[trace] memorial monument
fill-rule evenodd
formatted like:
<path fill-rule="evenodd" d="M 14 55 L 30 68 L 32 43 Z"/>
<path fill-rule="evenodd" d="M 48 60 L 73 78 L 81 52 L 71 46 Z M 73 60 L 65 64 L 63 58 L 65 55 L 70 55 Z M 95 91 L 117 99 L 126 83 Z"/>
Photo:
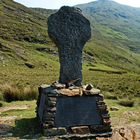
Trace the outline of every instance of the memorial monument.
<path fill-rule="evenodd" d="M 82 78 L 82 51 L 85 44 L 90 38 L 91 36 L 91 30 L 89 21 L 82 15 L 81 10 L 77 8 L 64 6 L 56 13 L 52 15 L 48 18 L 48 31 L 49 35 L 56 44 L 57 48 L 58 47 L 60 63 L 60 75 L 59 82 L 64 84 L 68 84 L 71 81 L 76 80 L 76 82 L 74 84 L 77 86 L 81 86 Z"/>
<path fill-rule="evenodd" d="M 39 87 L 39 96 L 37 102 L 37 116 L 39 119 L 43 129 L 45 136 L 58 136 L 62 138 L 65 137 L 83 137 L 87 138 L 94 137 L 97 135 L 111 135 L 110 118 L 108 112 L 107 107 L 103 101 L 103 96 L 98 89 L 93 88 L 91 84 L 86 85 L 82 85 L 82 51 L 85 44 L 91 37 L 91 33 L 90 22 L 82 15 L 82 11 L 78 8 L 73 7 L 63 6 L 59 11 L 51 15 L 48 19 L 48 33 L 50 37 L 54 42 L 58 48 L 60 65 L 60 74 L 59 81 L 55 82 L 48 86 L 44 85 Z"/>

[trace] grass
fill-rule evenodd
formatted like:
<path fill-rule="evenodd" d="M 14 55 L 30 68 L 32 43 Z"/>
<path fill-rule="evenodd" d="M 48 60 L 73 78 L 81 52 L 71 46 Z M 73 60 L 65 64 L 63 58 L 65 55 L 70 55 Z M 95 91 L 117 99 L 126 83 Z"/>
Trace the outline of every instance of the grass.
<path fill-rule="evenodd" d="M 46 18 L 44 18 L 39 14 L 37 14 L 28 8 L 9 0 L 1 0 L 1 7 L 0 9 L 1 13 L 2 13 L 0 18 L 3 19 L 1 23 L 0 24 L 0 37 L 2 37 L 4 39 L 11 40 L 15 40 L 32 42 L 41 43 L 45 43 L 47 42 L 46 38 L 48 38 L 47 32 L 47 28 L 45 28 L 46 24 Z M 39 34 L 38 32 L 39 30 Z"/>
<path fill-rule="evenodd" d="M 57 48 L 53 42 L 49 39 L 47 32 L 47 18 L 53 11 L 49 10 L 47 15 L 47 10 L 37 9 L 33 10 L 9 0 L 2 0 L 1 3 L 0 9 L 2 21 L 0 24 L 0 29 L 1 34 L 0 39 L 0 85 L 8 84 L 9 85 L 15 85 L 21 88 L 20 90 L 26 87 L 31 87 L 36 88 L 43 83 L 50 84 L 58 79 L 59 75 L 59 62 L 57 54 L 54 54 L 57 52 Z M 94 35 L 87 43 L 84 51 L 87 57 L 84 59 L 83 66 L 83 83 L 92 83 L 95 87 L 100 88 L 102 92 L 110 92 L 119 99 L 125 96 L 138 96 L 140 89 L 139 85 L 140 81 L 140 68 L 139 70 L 140 62 L 140 54 L 133 51 L 129 49 L 129 43 L 131 44 L 131 48 L 137 45 L 130 43 L 134 42 L 128 42 L 130 36 L 126 36 L 122 31 L 118 29 L 118 22 L 114 25 L 113 23 L 114 28 L 110 28 L 110 24 L 103 25 L 103 23 L 108 22 L 109 19 L 98 23 L 91 18 L 90 16 L 91 24 Z M 47 50 L 52 50 L 49 52 L 40 52 L 38 48 L 47 48 Z M 105 18 L 100 15 L 95 15 L 96 19 Z M 100 5 L 95 5 L 95 9 Z M 123 19 L 119 19 L 121 23 Z M 118 6 L 118 10 L 120 10 Z M 86 58 L 90 58 L 89 60 Z"/>
<path fill-rule="evenodd" d="M 35 119 L 35 101 L 20 101 L 8 103 L 3 102 L 3 93 L 7 101 L 20 100 L 29 100 L 36 98 L 37 87 L 43 83 L 50 84 L 59 79 L 59 63 L 58 56 L 54 53 L 58 50 L 48 37 L 47 30 L 47 16 L 54 11 L 50 11 L 46 15 L 47 11 L 39 9 L 37 13 L 23 6 L 9 0 L 2 0 L 0 3 L 0 18 L 2 19 L 0 25 L 0 96 L 0 106 L 6 106 L 27 104 L 31 106 L 29 110 L 13 110 L 1 113 L 4 116 L 11 116 L 15 115 L 18 116 L 17 122 L 13 124 L 13 132 L 15 136 L 23 137 L 28 134 L 31 135 L 39 129 L 34 130 L 34 127 L 38 127 L 37 121 Z M 118 117 L 123 118 L 124 112 L 129 111 L 136 112 L 139 110 L 140 80 L 140 54 L 134 52 L 138 52 L 139 42 L 137 39 L 139 32 L 135 38 L 130 36 L 135 33 L 135 29 L 130 28 L 129 31 L 127 27 L 122 30 L 120 25 L 119 22 L 109 22 L 110 18 L 105 18 L 108 20 L 95 21 L 90 17 L 93 34 L 93 38 L 89 40 L 84 49 L 85 54 L 91 60 L 84 59 L 83 64 L 83 84 L 92 83 L 95 88 L 99 88 L 106 98 L 106 102 L 109 107 L 114 106 L 119 107 L 119 111 L 111 112 L 111 117 L 113 118 Z M 134 121 L 139 122 L 139 119 L 135 116 L 130 116 L 127 121 Z M 44 52 L 36 51 L 39 48 L 46 48 L 52 51 Z M 97 19 L 102 19 L 101 15 L 94 15 Z M 106 22 L 113 23 L 113 27 L 109 24 L 104 25 Z M 27 64 L 31 64 L 34 68 L 27 67 Z M 131 99 L 135 100 L 133 102 L 123 99 Z M 122 104 L 127 104 L 127 106 L 122 106 Z M 131 105 L 134 107 L 127 107 Z M 139 27 L 139 23 L 138 26 L 133 27 Z M 121 19 L 120 23 L 122 23 Z"/>
<path fill-rule="evenodd" d="M 1 113 L 1 116 L 17 116 L 16 121 L 12 122 L 10 125 L 13 127 L 11 131 L 13 133 L 13 137 L 23 138 L 25 139 L 36 138 L 40 138 L 42 135 L 40 129 L 39 123 L 36 119 L 35 109 L 36 105 L 36 101 L 35 100 L 33 101 L 18 101 L 9 103 L 3 102 L 3 107 L 20 106 L 24 105 L 28 105 L 30 107 L 28 108 L 23 110 L 19 110 L 13 109 L 14 110 L 5 111 Z M 120 122 L 122 118 L 126 119 L 122 121 L 122 125 L 124 122 L 125 124 L 134 123 L 140 123 L 139 116 L 140 118 L 140 106 L 126 107 L 120 105 L 118 100 L 114 100 L 106 99 L 105 102 L 107 103 L 108 107 L 108 109 L 113 106 L 114 106 L 120 109 L 117 111 L 110 111 L 111 119 L 113 127 L 117 126 L 120 119 Z M 124 116 L 125 115 L 128 117 L 124 118 Z M 134 115 L 129 115 L 130 113 Z"/>
<path fill-rule="evenodd" d="M 0 51 L 0 55 L 1 55 L 5 58 L 13 60 L 13 62 L 18 63 L 24 62 L 36 63 L 40 64 L 45 59 L 47 63 L 47 55 L 46 58 L 42 54 L 42 58 L 38 60 L 40 56 L 39 52 L 35 51 L 38 47 L 54 48 L 55 45 L 53 44 L 48 36 L 47 29 L 47 17 L 52 13 L 57 11 L 41 9 L 30 9 L 15 2 L 8 0 L 2 0 L 0 10 L 2 16 L 0 18 L 2 19 L 0 25 L 0 43 L 2 43 L 3 48 L 7 48 L 4 52 L 4 50 Z M 93 57 L 93 63 L 97 62 L 99 64 L 103 64 L 107 66 L 118 70 L 110 70 L 110 72 L 121 72 L 132 71 L 140 74 L 139 65 L 140 67 L 140 57 L 139 53 L 134 52 L 138 52 L 139 46 L 139 32 L 135 33 L 139 28 L 139 23 L 133 23 L 134 24 L 133 28 L 129 28 L 132 23 L 129 18 L 128 22 L 129 26 L 125 26 L 124 30 L 128 30 L 125 34 L 121 28 L 124 27 L 124 17 L 119 17 L 118 20 L 114 19 L 113 14 L 107 10 L 108 4 L 102 8 L 100 6 L 100 2 L 92 6 L 98 11 L 98 8 L 101 8 L 101 11 L 97 15 L 96 12 L 91 13 L 87 13 L 90 20 L 92 29 L 93 35 L 92 39 L 87 43 L 85 50 L 86 54 Z M 130 13 L 133 12 L 137 15 L 135 10 L 134 12 L 130 7 L 130 12 L 125 6 L 125 12 L 117 5 L 113 4 L 111 7 L 113 10 L 114 14 L 119 16 L 118 14 L 119 11 L 127 13 L 126 15 L 132 16 Z M 134 33 L 136 41 L 132 40 L 134 39 L 129 36 Z M 92 70 L 98 70 L 107 71 L 101 68 L 99 69 L 89 68 Z M 107 12 L 106 16 L 104 14 L 104 7 Z M 132 51 L 136 47 L 136 51 Z M 110 18 L 106 17 L 109 14 Z M 110 23 L 114 24 L 111 27 Z M 53 61 L 49 60 L 51 64 Z M 21 62 L 16 62 L 19 60 Z M 92 8 L 90 11 L 92 12 Z M 92 19 L 96 19 L 95 21 Z"/>
<path fill-rule="evenodd" d="M 55 81 L 58 80 L 59 76 L 59 61 L 57 56 L 52 54 L 37 51 L 36 48 L 41 47 L 52 48 L 52 44 L 48 42 L 48 46 L 33 43 L 14 41 L 16 42 L 7 41 L 0 39 L 0 40 L 4 46 L 5 45 L 11 54 L 3 53 L 3 56 L 2 63 L 0 63 L 0 85 L 8 84 L 11 85 L 16 85 L 16 86 L 21 88 L 22 89 L 29 86 L 37 89 L 38 86 L 44 83 L 46 84 L 50 84 Z M 96 88 L 100 88 L 103 93 L 108 92 L 119 98 L 125 97 L 128 96 L 134 97 L 139 95 L 140 93 L 140 86 L 139 88 L 140 80 L 140 75 L 136 73 L 116 67 L 107 65 L 103 63 L 97 62 L 88 61 L 84 60 L 83 67 L 83 82 L 84 84 L 88 83 L 92 83 Z M 29 62 L 34 65 L 34 68 L 30 68 L 26 66 L 26 62 Z M 24 52 L 26 53 L 22 54 L 21 51 L 22 47 L 24 47 Z M 22 57 L 27 59 L 26 60 L 22 59 L 18 59 Z M 58 49 L 54 47 L 55 52 Z M 16 49 L 12 49 L 15 47 L 16 45 Z"/>
<path fill-rule="evenodd" d="M 135 100 L 129 99 L 121 99 L 120 101 L 119 99 L 119 104 L 123 106 L 129 107 L 133 107 L 135 102 L 133 101 Z"/>
<path fill-rule="evenodd" d="M 117 96 L 113 94 L 110 92 L 104 92 L 104 98 L 107 99 L 117 100 Z"/>
<path fill-rule="evenodd" d="M 13 137 L 24 138 L 32 138 L 39 133 L 40 133 L 41 136 L 41 134 L 39 129 L 40 127 L 38 121 L 37 121 L 35 112 L 36 102 L 35 100 L 31 101 L 18 101 L 9 103 L 3 102 L 1 103 L 3 103 L 3 107 L 20 106 L 25 105 L 30 106 L 27 109 L 21 110 L 18 109 L 18 110 L 15 109 L 2 112 L 1 115 L 2 116 L 15 116 L 17 117 L 16 120 L 11 122 L 10 124 L 12 128 L 12 129 L 13 130 L 9 131 L 13 133 Z"/>
<path fill-rule="evenodd" d="M 17 116 L 16 121 L 9 125 L 13 126 L 12 132 L 14 136 L 25 139 L 34 137 L 37 134 L 41 135 L 38 124 L 39 124 L 35 118 L 35 111 L 36 103 L 35 99 L 37 95 L 37 87 L 43 83 L 50 84 L 59 79 L 59 61 L 56 53 L 57 49 L 48 37 L 47 30 L 47 17 L 54 11 L 49 11 L 38 9 L 37 13 L 28 8 L 9 0 L 2 0 L 0 3 L 0 20 L 1 18 L 0 27 L 0 107 L 4 107 L 28 105 L 30 107 L 25 110 L 17 110 L 15 109 L 7 111 L 1 113 L 0 116 Z M 137 28 L 139 24 L 133 29 L 128 26 L 123 27 L 118 22 L 122 23 L 122 20 L 109 22 L 110 18 L 106 18 L 106 20 L 100 15 L 94 15 L 95 18 L 89 17 L 92 23 L 93 37 L 86 45 L 84 51 L 87 57 L 83 62 L 83 84 L 92 83 L 95 88 L 99 88 L 104 95 L 108 108 L 115 106 L 119 108 L 119 111 L 110 111 L 113 126 L 118 125 L 118 122 L 123 122 L 123 117 L 125 123 L 136 122 L 140 123 L 140 103 L 139 99 L 140 95 L 140 60 L 139 47 L 139 34 Z M 38 48 L 47 48 L 51 52 L 40 52 Z M 3 101 L 5 98 L 8 102 L 10 98 L 12 102 L 8 103 Z M 30 101 L 14 101 L 12 100 L 32 100 Z M 26 66 L 30 63 L 34 68 Z M 108 7 L 102 5 L 102 9 Z M 106 24 L 106 22 L 110 23 L 114 25 Z M 93 20 L 95 19 L 100 21 L 98 22 Z M 124 119 L 124 115 L 128 117 Z"/>
<path fill-rule="evenodd" d="M 132 98 L 136 96 L 139 96 L 140 87 L 139 86 L 140 82 L 139 80 L 140 76 L 136 74 L 131 73 L 119 74 L 112 74 L 104 72 L 98 71 L 89 71 L 88 68 L 86 69 L 84 69 L 83 73 L 84 83 L 91 83 L 97 88 L 102 89 L 100 90 L 104 93 L 109 92 L 115 96 L 117 96 L 119 98 L 127 97 L 131 96 Z"/>
<path fill-rule="evenodd" d="M 1 99 L 2 100 L 9 102 L 13 101 L 24 100 L 30 100 L 37 99 L 38 95 L 38 93 L 37 89 L 32 88 L 34 87 L 28 87 L 30 86 L 22 88 L 21 88 L 15 85 L 3 84 L 5 85 L 1 85 L 1 93 L 2 91 L 1 96 L 2 96 Z"/>
<path fill-rule="evenodd" d="M 120 110 L 116 111 L 110 111 L 111 119 L 112 123 L 112 127 L 119 126 L 119 125 L 121 126 L 127 124 L 140 123 L 140 118 L 139 120 L 140 114 L 140 105 L 135 105 L 132 107 L 124 106 L 120 105 L 119 101 L 117 100 L 106 99 L 105 101 L 107 104 L 108 108 L 112 107 L 116 107 Z M 135 100 L 137 100 L 136 98 Z"/>
<path fill-rule="evenodd" d="M 16 85 L 22 88 L 29 86 L 32 87 L 36 88 L 40 85 L 44 83 L 46 84 L 50 84 L 55 81 L 58 80 L 59 74 L 59 65 L 57 61 L 53 61 L 53 56 L 50 56 L 49 62 L 48 59 L 48 55 L 45 60 L 41 61 L 40 65 L 39 66 L 36 62 L 35 67 L 36 68 L 31 69 L 27 67 L 23 64 L 18 66 L 14 65 L 13 66 L 11 70 L 11 64 L 10 66 L 0 67 L 1 78 L 0 82 L 3 86 L 5 83 L 12 84 Z M 97 88 L 101 89 L 102 92 L 111 92 L 114 96 L 118 96 L 120 98 L 128 96 L 137 96 L 139 95 L 140 87 L 139 88 L 140 81 L 140 77 L 138 74 L 130 73 L 116 74 L 108 72 L 110 71 L 106 72 L 102 71 L 91 71 L 89 70 L 90 66 L 84 65 L 83 68 L 83 82 L 84 84 L 91 83 Z M 40 56 L 40 57 L 42 60 L 42 56 Z M 47 62 L 47 66 L 45 66 L 46 64 Z"/>

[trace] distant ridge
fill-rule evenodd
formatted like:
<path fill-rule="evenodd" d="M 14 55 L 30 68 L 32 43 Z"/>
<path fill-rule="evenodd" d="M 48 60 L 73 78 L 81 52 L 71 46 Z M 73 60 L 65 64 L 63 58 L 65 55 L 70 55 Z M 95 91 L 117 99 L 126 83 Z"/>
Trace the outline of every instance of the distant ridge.
<path fill-rule="evenodd" d="M 113 39 L 119 40 L 117 41 L 121 42 L 123 41 L 123 47 L 128 47 L 129 49 L 138 53 L 140 52 L 140 44 L 139 46 L 140 40 L 139 41 L 140 31 L 140 23 L 139 25 L 140 19 L 140 9 L 127 6 L 119 4 L 113 1 L 107 0 L 99 0 L 85 4 L 77 5 L 76 6 L 82 9 L 85 15 L 87 15 L 90 20 L 93 21 L 90 23 L 94 26 L 96 26 L 97 23 L 98 25 L 110 29 L 110 33 L 112 30 L 112 33 L 115 32 L 121 35 L 123 36 L 121 36 Z M 109 33 L 105 33 L 106 31 L 104 33 L 104 38 L 106 36 L 108 36 L 109 39 Z M 126 40 L 126 44 L 124 44 L 124 40 L 125 42 Z M 110 35 L 111 39 L 113 36 L 111 37 Z M 127 43 L 129 42 L 130 44 Z M 122 38 L 123 37 L 125 38 Z"/>

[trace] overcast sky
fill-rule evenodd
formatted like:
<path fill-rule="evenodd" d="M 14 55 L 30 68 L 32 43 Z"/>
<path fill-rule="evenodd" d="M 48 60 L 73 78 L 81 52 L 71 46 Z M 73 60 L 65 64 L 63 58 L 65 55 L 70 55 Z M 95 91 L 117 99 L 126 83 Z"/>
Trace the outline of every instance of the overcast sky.
<path fill-rule="evenodd" d="M 62 6 L 65 5 L 72 6 L 78 4 L 87 3 L 92 1 L 96 1 L 94 0 L 13 0 L 15 1 L 25 5 L 25 6 L 32 7 L 37 7 L 49 9 L 58 9 Z M 119 3 L 135 7 L 140 7 L 140 0 L 113 0 Z"/>

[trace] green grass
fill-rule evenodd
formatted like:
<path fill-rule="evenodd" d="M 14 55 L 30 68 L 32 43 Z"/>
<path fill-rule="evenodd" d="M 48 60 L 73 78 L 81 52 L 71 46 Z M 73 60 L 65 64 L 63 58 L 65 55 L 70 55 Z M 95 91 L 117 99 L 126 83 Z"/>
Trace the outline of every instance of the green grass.
<path fill-rule="evenodd" d="M 113 95 L 118 97 L 119 98 L 128 97 L 130 96 L 132 98 L 136 96 L 139 96 L 140 92 L 140 85 L 139 87 L 140 81 L 140 75 L 129 73 L 119 74 L 109 73 L 101 71 L 90 71 L 87 66 L 86 67 L 83 71 L 84 84 L 85 83 L 91 83 L 97 88 L 102 89 L 100 90 L 104 93 L 107 92 L 111 92 Z"/>
<path fill-rule="evenodd" d="M 1 31 L 0 44 L 0 85 L 11 84 L 21 88 L 28 86 L 35 88 L 44 83 L 49 84 L 59 79 L 59 61 L 58 56 L 50 52 L 40 52 L 35 49 L 40 48 L 48 48 L 53 52 L 57 52 L 57 47 L 51 41 L 48 36 L 47 31 L 47 18 L 52 11 L 46 14 L 47 10 L 39 10 L 37 13 L 23 6 L 9 0 L 2 0 L 0 4 L 1 4 L 0 9 L 1 18 L 4 19 L 0 24 Z M 90 17 L 92 29 L 93 29 L 93 36 L 91 40 L 89 40 L 84 49 L 85 54 L 88 56 L 83 62 L 83 84 L 92 83 L 95 87 L 100 89 L 103 94 L 109 93 L 110 98 L 115 98 L 119 99 L 126 98 L 132 98 L 139 97 L 140 91 L 140 68 L 139 70 L 140 62 L 140 54 L 128 48 L 130 47 L 133 48 L 139 44 L 137 41 L 133 43 L 128 41 L 129 36 L 125 36 L 124 32 L 120 32 L 123 30 L 119 30 L 120 26 L 118 22 L 113 26 L 119 28 L 110 28 L 110 24 L 107 26 L 103 25 L 103 23 L 108 21 L 96 22 Z M 29 68 L 24 64 L 29 63 L 34 64 L 34 68 Z M 100 19 L 102 15 L 95 15 Z M 0 90 L 0 97 L 3 101 L 1 94 L 1 88 Z M 21 9 L 19 13 L 17 13 L 17 9 Z M 25 11 L 24 13 L 20 14 L 21 11 Z M 11 12 L 8 12 L 8 9 L 11 9 Z M 90 60 L 86 59 L 90 56 Z M 132 32 L 133 28 L 129 30 Z M 37 34 L 41 34 L 38 37 Z"/>
<path fill-rule="evenodd" d="M 46 47 L 46 45 L 41 45 L 33 43 L 15 41 L 13 42 L 0 39 L 0 40 L 4 46 L 5 45 L 9 51 L 9 53 L 2 53 L 3 55 L 2 63 L 0 63 L 0 84 L 2 85 L 6 84 L 10 84 L 23 88 L 27 86 L 33 87 L 37 89 L 38 86 L 44 83 L 46 84 L 50 84 L 55 81 L 58 80 L 59 76 L 59 63 L 58 56 L 48 53 L 43 53 L 36 50 L 36 48 L 41 47 L 52 48 L 52 44 L 51 43 Z M 88 83 L 92 83 L 95 87 L 100 88 L 102 92 L 111 92 L 116 96 L 120 98 L 129 96 L 131 97 L 138 96 L 140 93 L 140 85 L 139 87 L 140 81 L 140 75 L 134 72 L 123 69 L 116 66 L 116 67 L 109 63 L 109 64 L 104 63 L 100 60 L 96 62 L 88 61 L 84 60 L 83 67 L 83 82 L 84 84 Z M 34 65 L 34 68 L 29 68 L 25 65 L 26 61 Z M 20 52 L 23 46 L 25 53 Z M 57 51 L 57 48 L 53 47 L 54 51 Z M 124 67 L 126 65 L 120 64 Z M 120 65 L 117 62 L 116 65 Z M 20 59 L 22 57 L 25 59 Z M 129 64 L 128 67 L 130 69 Z"/>
<path fill-rule="evenodd" d="M 0 24 L 1 31 L 0 44 L 0 74 L 1 78 L 0 80 L 0 84 L 7 82 L 25 86 L 26 85 L 37 86 L 43 83 L 50 83 L 58 79 L 59 73 L 59 68 L 58 57 L 50 53 L 43 53 L 36 50 L 38 48 L 47 48 L 56 53 L 57 49 L 48 36 L 47 29 L 47 17 L 54 11 L 42 9 L 30 9 L 17 3 L 10 0 L 2 0 L 0 3 L 1 4 L 0 8 L 2 21 Z M 93 36 L 91 40 L 87 43 L 84 50 L 87 56 L 90 56 L 92 59 L 87 62 L 83 61 L 85 65 L 90 63 L 96 67 L 88 66 L 83 66 L 85 73 L 84 75 L 91 76 L 87 74 L 91 72 L 86 68 L 93 70 L 93 74 L 103 73 L 103 77 L 108 76 L 108 73 L 116 77 L 114 74 L 124 74 L 125 72 L 136 73 L 140 73 L 140 68 L 139 70 L 140 62 L 140 54 L 132 52 L 128 47 L 128 40 L 122 31 L 116 28 L 119 23 L 117 22 L 114 26 L 114 20 L 113 23 L 113 28 L 110 27 L 110 25 L 103 25 L 104 22 L 108 22 L 109 19 L 105 21 L 100 22 L 96 22 L 90 17 L 92 29 L 93 29 Z M 33 64 L 36 68 L 30 69 L 25 66 L 25 63 L 29 63 Z M 99 18 L 105 18 L 99 14 L 94 16 Z M 84 77 L 85 81 L 83 82 L 87 82 L 87 78 Z M 131 43 L 132 47 L 137 45 Z M 118 36 L 122 40 L 117 40 Z M 95 5 L 96 9 L 99 5 Z M 94 84 L 94 81 L 89 80 Z M 120 23 L 123 21 L 120 19 Z M 138 42 L 134 42 L 137 44 L 139 44 Z M 118 10 L 120 10 L 118 6 Z M 125 77 L 124 75 L 121 77 Z M 117 79 L 120 80 L 120 78 Z"/>
<path fill-rule="evenodd" d="M 106 99 L 105 101 L 109 109 L 111 107 L 116 107 L 120 109 L 117 111 L 110 111 L 111 118 L 112 124 L 113 127 L 124 124 L 136 123 L 140 123 L 140 118 L 139 120 L 140 114 L 140 105 L 135 105 L 132 107 L 126 107 L 119 104 L 119 100 L 114 100 Z M 139 101 L 138 97 L 137 99 L 134 100 L 137 100 L 138 99 Z"/>
<path fill-rule="evenodd" d="M 39 13 L 37 14 L 28 8 L 13 1 L 9 0 L 1 0 L 0 5 L 1 5 L 0 12 L 2 13 L 0 17 L 1 21 L 0 26 L 0 37 L 7 40 L 15 40 L 32 42 L 41 43 L 46 43 L 48 38 L 47 29 L 46 18 L 40 15 Z"/>
<path fill-rule="evenodd" d="M 36 119 L 35 109 L 36 105 L 36 101 L 35 100 L 33 101 L 18 101 L 9 103 L 3 102 L 2 101 L 3 107 L 17 106 L 28 105 L 29 107 L 29 108 L 22 110 L 17 110 L 15 109 L 3 112 L 0 115 L 3 116 L 17 116 L 16 121 L 12 122 L 11 126 L 13 127 L 11 131 L 13 133 L 13 137 L 24 138 L 41 138 L 42 135 L 41 132 L 40 128 L 39 123 Z M 124 119 L 122 123 L 123 124 L 136 123 L 140 123 L 139 116 L 140 118 L 140 105 L 135 106 L 131 107 L 125 107 L 120 105 L 118 100 L 112 100 L 106 99 L 105 102 L 107 103 L 108 107 L 108 109 L 113 106 L 117 107 L 120 109 L 117 111 L 110 111 L 111 119 L 113 127 L 117 126 L 118 118 L 121 122 L 121 119 Z M 132 113 L 135 115 L 129 116 L 130 112 L 132 115 Z M 124 113 L 127 117 L 125 119 L 124 117 Z"/>
<path fill-rule="evenodd" d="M 83 84 L 92 83 L 95 88 L 99 88 L 105 97 L 108 108 L 115 106 L 119 108 L 119 110 L 110 112 L 112 121 L 114 126 L 123 118 L 125 119 L 125 123 L 136 122 L 140 123 L 140 103 L 139 99 L 140 95 L 140 75 L 139 32 L 139 22 L 136 22 L 133 16 L 134 21 L 126 19 L 129 24 L 124 24 L 124 19 L 120 16 L 118 20 L 113 20 L 112 15 L 107 9 L 108 5 L 100 7 L 103 11 L 101 11 L 97 14 L 87 15 L 91 22 L 93 36 L 88 42 L 84 50 L 86 58 L 83 61 Z M 59 79 L 59 60 L 56 54 L 57 48 L 47 35 L 47 17 L 55 11 L 38 9 L 33 10 L 16 3 L 10 0 L 0 0 L 0 20 L 1 18 L 0 27 L 0 85 L 13 85 L 21 90 L 26 87 L 31 87 L 37 90 L 38 86 L 44 83 L 49 84 Z M 2 112 L 1 116 L 17 116 L 16 121 L 11 124 L 13 128 L 12 132 L 15 137 L 23 138 L 31 138 L 37 134 L 41 135 L 38 124 L 39 124 L 35 118 L 35 113 L 36 101 L 18 101 L 9 103 L 3 102 L 2 89 L 0 87 L 0 106 L 4 107 L 7 106 L 22 105 L 26 104 L 30 106 L 28 110 L 11 110 Z M 134 107 L 122 106 L 119 102 L 124 99 L 134 99 Z M 37 51 L 37 48 L 47 48 L 51 52 L 41 52 Z M 106 9 L 111 18 L 109 18 L 101 14 Z M 30 68 L 25 65 L 27 63 L 33 64 L 35 68 Z M 113 12 L 121 11 L 117 5 L 117 10 L 113 9 Z M 135 115 L 129 116 L 127 112 L 133 113 Z M 124 117 L 124 112 L 128 117 L 126 120 Z M 98 11 L 99 6 L 95 5 L 96 10 Z M 133 12 L 128 12 L 129 16 Z"/>
<path fill-rule="evenodd" d="M 133 99 L 129 99 L 125 98 L 127 99 L 120 99 L 119 102 L 120 105 L 128 107 L 133 107 L 135 102 Z"/>
<path fill-rule="evenodd" d="M 105 66 L 109 67 L 113 69 L 135 72 L 140 73 L 139 67 L 140 65 L 139 43 L 139 32 L 135 32 L 139 29 L 139 25 L 135 19 L 135 22 L 131 22 L 131 19 L 125 19 L 129 21 L 125 23 L 123 15 L 122 17 L 117 13 L 124 13 L 134 19 L 136 18 L 130 13 L 135 13 L 137 20 L 137 10 L 129 9 L 125 7 L 125 11 L 122 12 L 121 6 L 110 2 L 113 13 L 108 10 L 108 2 L 104 3 L 104 8 L 100 7 L 100 2 L 95 3 L 93 6 L 97 11 L 97 13 L 93 12 L 92 14 L 92 7 L 86 14 L 89 19 L 91 23 L 92 31 L 93 35 L 90 41 L 86 45 L 85 50 L 86 54 L 93 57 L 93 63 L 103 64 Z M 57 11 L 56 10 L 34 9 L 30 9 L 24 6 L 10 0 L 2 0 L 0 3 L 1 20 L 0 27 L 0 42 L 6 50 L 0 49 L 0 55 L 9 60 L 10 59 L 17 64 L 18 59 L 21 62 L 27 61 L 32 63 L 36 63 L 40 64 L 44 60 L 47 62 L 46 56 L 34 50 L 39 47 L 44 47 L 49 48 L 54 51 L 58 50 L 53 46 L 55 46 L 52 42 L 48 36 L 47 29 L 47 19 L 50 14 Z M 113 14 L 119 16 L 118 20 L 112 16 Z M 134 33 L 136 40 L 129 36 Z M 104 10 L 106 10 L 107 14 L 106 16 L 104 14 Z M 98 8 L 102 8 L 99 13 L 98 12 Z M 52 64 L 52 60 L 48 60 L 48 64 L 49 62 Z M 126 23 L 126 25 L 123 31 L 122 29 Z M 124 32 L 125 29 L 128 32 Z M 54 60 L 56 58 L 50 58 Z M 87 13 L 90 11 L 91 13 Z M 106 17 L 107 16 L 111 18 Z"/>
<path fill-rule="evenodd" d="M 31 61 L 35 64 L 35 68 L 29 68 L 23 64 L 25 63 L 23 62 L 18 62 L 19 64 L 8 64 L 7 66 L 1 67 L 0 66 L 0 71 L 1 77 L 0 84 L 2 85 L 6 83 L 16 85 L 20 87 L 24 87 L 29 86 L 37 88 L 40 85 L 44 83 L 49 84 L 59 79 L 59 64 L 57 60 L 56 61 L 56 57 L 48 54 L 42 54 L 37 52 L 34 54 L 35 53 L 30 54 L 33 56 L 30 58 L 34 59 Z M 129 73 L 131 72 L 124 73 L 119 70 L 105 66 L 102 66 L 97 64 L 97 66 L 93 67 L 95 70 L 91 71 L 90 69 L 92 68 L 91 66 L 85 63 L 83 66 L 83 82 L 84 84 L 88 83 L 92 83 L 95 87 L 100 88 L 102 92 L 111 92 L 119 97 L 130 96 L 137 96 L 139 95 L 140 87 L 139 88 L 140 80 L 140 75 L 133 73 Z M 36 57 L 34 56 L 38 56 L 37 57 L 38 62 L 36 62 Z M 12 69 L 11 66 L 11 65 L 12 65 Z"/>
<path fill-rule="evenodd" d="M 35 109 L 36 105 L 36 101 L 15 101 L 17 102 L 5 103 L 7 102 L 2 102 L 4 107 L 17 106 L 28 105 L 29 107 L 29 108 L 22 110 L 17 109 L 19 110 L 17 110 L 15 109 L 7 111 L 1 113 L 1 116 L 17 116 L 16 120 L 11 124 L 9 124 L 13 127 L 11 131 L 13 133 L 13 137 L 26 138 L 33 138 L 34 136 L 39 134 L 39 136 L 41 135 L 39 123 L 37 119 L 36 118 Z"/>

